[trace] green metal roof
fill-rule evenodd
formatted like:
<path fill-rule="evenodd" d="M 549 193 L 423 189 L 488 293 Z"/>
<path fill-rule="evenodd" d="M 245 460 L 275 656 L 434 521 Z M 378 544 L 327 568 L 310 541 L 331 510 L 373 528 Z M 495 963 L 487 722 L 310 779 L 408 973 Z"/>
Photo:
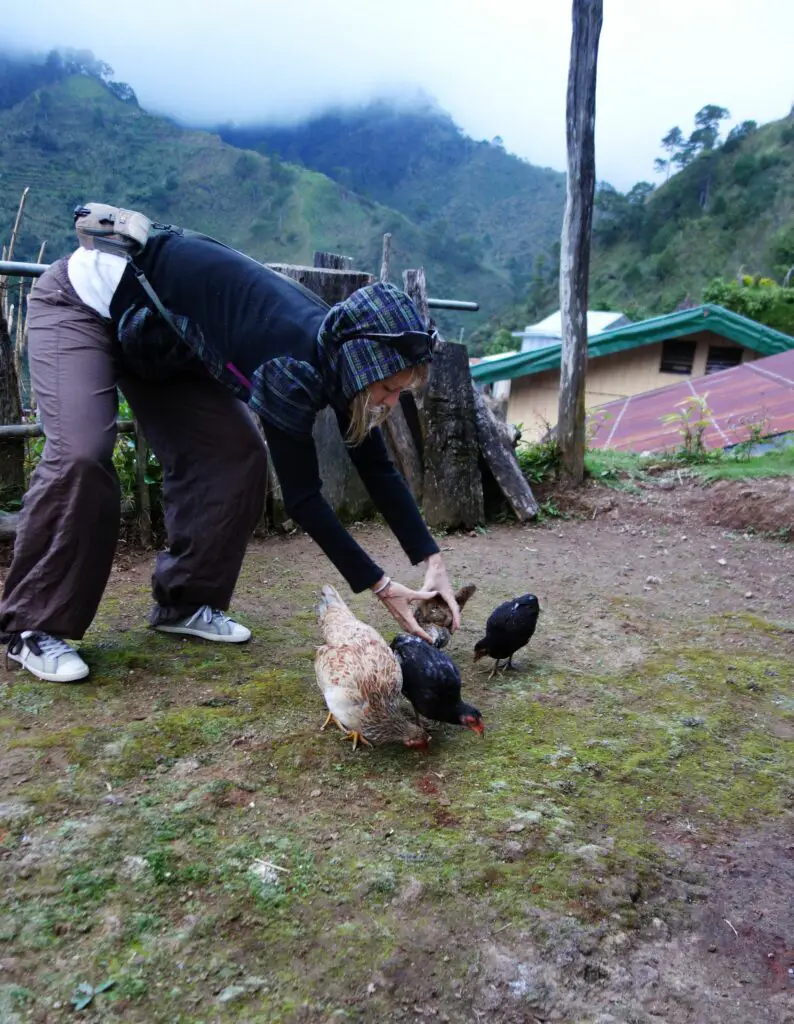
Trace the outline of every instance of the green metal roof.
<path fill-rule="evenodd" d="M 640 347 L 645 345 L 681 337 L 704 330 L 708 330 L 738 344 L 767 356 L 794 349 L 794 338 L 717 305 L 708 304 L 649 319 L 603 332 L 590 339 L 588 345 L 588 358 L 594 358 Z M 561 344 L 555 344 L 542 349 L 518 354 L 477 364 L 471 367 L 472 379 L 483 384 L 531 375 L 558 368 L 561 360 Z"/>

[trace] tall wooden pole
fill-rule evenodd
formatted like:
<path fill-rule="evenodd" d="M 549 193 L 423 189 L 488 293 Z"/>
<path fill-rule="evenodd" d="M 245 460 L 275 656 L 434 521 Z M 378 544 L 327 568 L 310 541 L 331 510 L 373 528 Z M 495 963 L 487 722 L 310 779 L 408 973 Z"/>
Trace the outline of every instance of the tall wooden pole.
<path fill-rule="evenodd" d="M 603 0 L 572 0 L 572 36 L 566 107 L 567 185 L 560 260 L 560 302 L 562 326 L 562 353 L 557 435 L 561 454 L 563 473 L 573 483 L 580 484 L 584 476 L 585 432 L 585 387 L 587 360 L 587 325 L 586 321 L 591 233 L 595 184 L 595 159 L 594 136 L 598 44 L 603 19 Z"/>

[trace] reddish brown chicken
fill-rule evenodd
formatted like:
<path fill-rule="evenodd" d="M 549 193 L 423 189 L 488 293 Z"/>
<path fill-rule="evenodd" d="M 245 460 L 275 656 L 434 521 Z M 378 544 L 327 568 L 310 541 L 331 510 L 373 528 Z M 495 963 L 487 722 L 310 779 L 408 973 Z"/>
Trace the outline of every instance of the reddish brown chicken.
<path fill-rule="evenodd" d="M 452 614 L 447 604 L 438 594 L 436 597 L 420 603 L 417 608 L 415 617 L 420 626 L 432 637 L 435 647 L 442 648 L 448 644 L 451 635 L 452 619 Z M 460 589 L 455 596 L 461 611 L 476 591 L 476 585 L 468 584 Z"/>
<path fill-rule="evenodd" d="M 324 696 L 329 713 L 323 728 L 332 723 L 336 724 L 356 746 L 360 743 L 373 746 L 389 743 L 401 743 L 410 748 L 426 748 L 430 737 L 422 727 L 408 719 L 401 710 L 402 676 L 400 665 L 392 651 L 376 630 L 357 619 L 333 587 L 325 586 L 317 609 L 325 643 L 316 651 L 315 668 L 317 683 Z"/>

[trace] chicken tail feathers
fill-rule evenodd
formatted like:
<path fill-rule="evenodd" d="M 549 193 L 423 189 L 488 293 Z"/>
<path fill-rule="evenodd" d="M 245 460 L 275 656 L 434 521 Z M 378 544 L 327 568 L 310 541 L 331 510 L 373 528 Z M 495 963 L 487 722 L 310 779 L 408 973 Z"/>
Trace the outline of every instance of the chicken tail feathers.
<path fill-rule="evenodd" d="M 459 589 L 455 596 L 458 604 L 461 610 L 472 596 L 473 596 L 477 589 L 476 585 L 472 584 L 468 584 Z"/>

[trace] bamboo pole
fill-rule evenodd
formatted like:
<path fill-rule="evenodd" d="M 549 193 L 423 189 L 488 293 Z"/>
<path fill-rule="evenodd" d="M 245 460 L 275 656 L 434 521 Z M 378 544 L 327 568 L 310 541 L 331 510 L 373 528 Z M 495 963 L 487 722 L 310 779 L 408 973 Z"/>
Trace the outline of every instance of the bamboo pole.
<path fill-rule="evenodd" d="M 3 258 L 8 260 L 9 262 L 13 260 L 13 254 L 26 201 L 30 190 L 30 186 L 26 186 L 23 190 L 19 204 L 7 251 Z M 8 277 L 2 277 L 0 280 L 0 295 L 4 300 L 7 287 Z"/>
<path fill-rule="evenodd" d="M 24 290 L 24 278 L 20 278 L 19 285 L 19 295 L 14 346 L 14 363 L 20 400 L 20 404 L 24 409 L 24 376 L 25 338 L 26 316 L 23 318 Z"/>

